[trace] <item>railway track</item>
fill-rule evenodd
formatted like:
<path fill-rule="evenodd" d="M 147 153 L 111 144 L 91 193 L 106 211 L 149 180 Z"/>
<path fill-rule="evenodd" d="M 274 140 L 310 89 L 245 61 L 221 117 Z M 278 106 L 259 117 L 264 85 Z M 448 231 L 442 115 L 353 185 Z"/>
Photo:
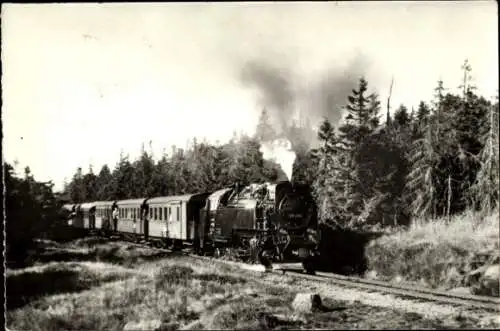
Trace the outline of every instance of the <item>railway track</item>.
<path fill-rule="evenodd" d="M 346 276 L 335 274 L 322 272 L 318 272 L 314 275 L 307 274 L 296 268 L 280 268 L 279 267 L 270 271 L 275 274 L 288 274 L 298 278 L 321 282 L 338 286 L 360 289 L 371 292 L 379 292 L 384 293 L 421 300 L 445 303 L 452 305 L 485 310 L 487 311 L 500 312 L 500 298 L 467 294 L 463 294 L 434 290 L 413 286 L 395 284 L 387 282 L 366 279 L 358 277 Z M 227 261 L 191 254 L 187 254 L 194 258 L 236 265 L 241 267 L 245 264 L 239 262 Z"/>
<path fill-rule="evenodd" d="M 314 275 L 304 273 L 301 267 L 297 267 L 293 268 L 286 264 L 273 264 L 274 267 L 271 273 L 276 274 L 288 274 L 298 278 L 345 287 L 360 289 L 370 292 L 377 292 L 384 293 L 421 300 L 446 303 L 452 305 L 485 310 L 487 311 L 500 312 L 500 298 L 494 297 L 455 293 L 430 289 L 414 286 L 396 284 L 382 281 L 364 279 L 359 277 L 349 276 L 323 272 L 318 272 Z M 226 260 L 193 254 L 192 249 L 186 248 L 178 252 L 182 254 L 197 259 L 237 266 L 241 268 L 249 264 L 239 262 Z M 155 246 L 147 242 L 136 243 L 138 244 L 153 247 L 161 251 L 171 251 L 171 250 Z"/>
<path fill-rule="evenodd" d="M 422 288 L 414 286 L 399 285 L 386 282 L 365 279 L 357 277 L 352 277 L 334 274 L 324 273 L 318 273 L 315 275 L 302 274 L 299 270 L 288 270 L 282 273 L 288 272 L 300 278 L 324 282 L 347 287 L 363 289 L 369 291 L 373 291 L 386 293 L 404 297 L 409 297 L 429 301 L 440 302 L 460 306 L 466 306 L 472 308 L 477 308 L 491 311 L 500 312 L 500 298 L 447 292 Z M 283 272 L 279 270 L 273 270 L 273 272 Z"/>

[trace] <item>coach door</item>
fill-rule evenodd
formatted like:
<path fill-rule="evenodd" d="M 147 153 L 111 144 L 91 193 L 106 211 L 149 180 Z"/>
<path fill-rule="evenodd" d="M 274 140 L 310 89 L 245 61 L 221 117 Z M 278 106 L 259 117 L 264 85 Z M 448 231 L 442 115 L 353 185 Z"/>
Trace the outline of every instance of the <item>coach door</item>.
<path fill-rule="evenodd" d="M 171 202 L 168 206 L 168 210 L 167 227 L 170 238 L 175 239 L 181 239 L 182 220 L 181 209 L 181 202 Z"/>
<path fill-rule="evenodd" d="M 142 229 L 144 235 L 144 239 L 147 241 L 148 240 L 149 232 L 149 219 L 151 219 L 153 209 L 146 205 L 143 205 L 143 213 L 142 222 L 141 222 L 143 226 Z"/>

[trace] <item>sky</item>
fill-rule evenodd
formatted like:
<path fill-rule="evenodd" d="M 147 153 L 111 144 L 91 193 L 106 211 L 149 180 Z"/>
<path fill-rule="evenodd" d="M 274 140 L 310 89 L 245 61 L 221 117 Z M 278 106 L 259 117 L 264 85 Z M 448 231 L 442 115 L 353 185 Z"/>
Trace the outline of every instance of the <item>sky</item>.
<path fill-rule="evenodd" d="M 3 159 L 9 163 L 18 162 L 19 170 L 28 165 L 37 180 L 53 180 L 56 189 L 61 189 L 65 178 L 70 179 L 80 165 L 86 173 L 91 163 L 96 174 L 104 163 L 114 167 L 122 150 L 133 159 L 140 153 L 142 142 L 148 146 L 150 140 L 156 158 L 175 145 L 183 148 L 192 137 L 223 142 L 229 140 L 235 131 L 253 134 L 263 104 L 261 92 L 242 80 L 242 69 L 250 62 L 283 69 L 299 92 L 331 74 L 365 76 L 370 89 L 379 93 L 384 109 L 392 77 L 394 81 L 391 103 L 393 109 L 402 103 L 410 108 L 422 100 L 431 100 L 437 80 L 442 79 L 451 92 L 456 92 L 462 76 L 460 67 L 467 57 L 472 67 L 473 82 L 484 97 L 493 98 L 498 92 L 498 46 L 497 5 L 495 1 L 397 2 L 381 2 L 224 3 L 76 4 L 2 4 L 2 83 Z"/>

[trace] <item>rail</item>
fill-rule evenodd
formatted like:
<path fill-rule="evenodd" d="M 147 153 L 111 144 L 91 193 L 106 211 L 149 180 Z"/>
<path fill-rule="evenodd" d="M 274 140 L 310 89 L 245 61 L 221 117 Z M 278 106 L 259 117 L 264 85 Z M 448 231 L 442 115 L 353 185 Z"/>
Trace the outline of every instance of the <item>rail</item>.
<path fill-rule="evenodd" d="M 348 276 L 341 275 L 323 272 L 318 272 L 314 275 L 306 274 L 302 270 L 281 268 L 272 269 L 271 273 L 276 274 L 288 274 L 299 278 L 333 284 L 334 285 L 361 289 L 369 291 L 373 291 L 430 301 L 439 302 L 456 305 L 482 309 L 490 311 L 500 312 L 500 298 L 467 294 L 454 293 L 406 285 L 397 284 L 375 280 L 370 280 L 358 277 Z M 244 263 L 223 260 L 190 254 L 187 254 L 194 258 L 201 259 L 234 265 L 242 267 Z"/>

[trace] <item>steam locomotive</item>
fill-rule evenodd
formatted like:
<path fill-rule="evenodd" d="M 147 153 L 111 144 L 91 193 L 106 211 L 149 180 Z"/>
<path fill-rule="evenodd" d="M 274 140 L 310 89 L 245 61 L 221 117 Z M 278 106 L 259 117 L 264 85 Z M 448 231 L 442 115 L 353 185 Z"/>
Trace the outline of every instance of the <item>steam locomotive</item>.
<path fill-rule="evenodd" d="M 64 206 L 69 226 L 87 231 L 97 231 L 106 236 L 117 235 L 137 240 L 142 240 L 163 246 L 179 249 L 187 245 L 192 246 L 198 254 L 219 256 L 230 253 L 236 254 L 244 259 L 250 259 L 255 252 L 261 256 L 263 252 L 274 261 L 298 260 L 303 262 L 304 269 L 310 273 L 314 272 L 312 260 L 317 253 L 319 239 L 317 233 L 318 225 L 316 209 L 309 186 L 285 182 L 242 185 L 237 184 L 214 192 L 184 195 L 123 200 L 119 201 L 98 201 Z"/>

